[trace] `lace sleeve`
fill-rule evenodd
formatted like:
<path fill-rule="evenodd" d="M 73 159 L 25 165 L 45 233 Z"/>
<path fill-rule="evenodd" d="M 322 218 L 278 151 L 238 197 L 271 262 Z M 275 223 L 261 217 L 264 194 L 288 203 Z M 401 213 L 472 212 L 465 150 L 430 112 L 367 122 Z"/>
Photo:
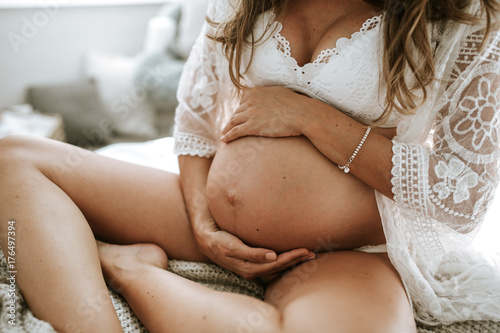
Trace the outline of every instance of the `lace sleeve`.
<path fill-rule="evenodd" d="M 440 103 L 429 147 L 413 143 L 393 142 L 393 189 L 395 201 L 424 220 L 435 221 L 462 234 L 466 234 L 476 229 L 492 199 L 498 182 L 500 113 L 500 34 L 496 26 L 491 37 L 482 50 L 477 49 L 482 41 L 483 34 L 481 30 L 477 30 L 467 36 L 461 45 L 458 57 Z"/>
<path fill-rule="evenodd" d="M 210 157 L 215 154 L 219 140 L 222 117 L 222 90 L 224 71 L 227 67 L 227 62 L 216 43 L 207 38 L 207 33 L 212 32 L 213 28 L 206 21 L 187 60 L 182 74 L 177 94 L 178 106 L 176 110 L 174 135 L 175 141 L 174 152 L 178 155 L 188 155 L 206 157 Z M 207 15 L 216 22 L 222 20 L 227 11 L 227 0 L 210 0 L 208 7 Z"/>

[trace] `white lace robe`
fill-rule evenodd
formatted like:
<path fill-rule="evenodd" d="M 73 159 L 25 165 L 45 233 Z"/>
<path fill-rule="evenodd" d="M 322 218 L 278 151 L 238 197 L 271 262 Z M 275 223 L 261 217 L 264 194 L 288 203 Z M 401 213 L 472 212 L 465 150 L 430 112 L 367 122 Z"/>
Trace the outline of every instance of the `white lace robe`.
<path fill-rule="evenodd" d="M 385 232 L 390 259 L 398 271 L 413 303 L 415 318 L 423 323 L 432 324 L 466 320 L 500 320 L 500 274 L 498 268 L 467 247 L 478 230 L 495 192 L 499 177 L 500 57 L 500 34 L 498 24 L 481 50 L 479 46 L 483 40 L 482 27 L 448 23 L 429 26 L 438 79 L 429 88 L 430 96 L 415 115 L 390 120 L 399 127 L 393 142 L 393 159 L 392 180 L 394 201 L 377 193 L 377 200 Z M 312 63 L 299 68 L 290 55 L 289 43 L 279 34 L 280 26 L 266 43 L 258 46 L 251 68 L 245 75 L 245 85 L 283 85 L 325 101 L 366 124 L 377 118 L 382 109 L 378 106 L 378 62 L 381 43 L 379 17 L 365 22 L 362 30 L 351 38 L 339 40 L 335 49 L 325 51 Z M 176 114 L 175 153 L 209 157 L 216 152 L 222 128 L 238 102 L 228 75 L 228 64 L 218 45 L 208 40 L 204 35 L 213 28 L 206 24 L 186 64 L 178 94 L 179 105 Z M 227 0 L 212 0 L 207 14 L 216 21 L 222 21 L 231 12 Z M 271 14 L 265 13 L 255 30 L 262 31 L 267 24 L 275 24 Z M 476 13 L 478 5 L 475 1 L 469 10 Z M 342 64 L 336 69 L 334 62 Z"/>

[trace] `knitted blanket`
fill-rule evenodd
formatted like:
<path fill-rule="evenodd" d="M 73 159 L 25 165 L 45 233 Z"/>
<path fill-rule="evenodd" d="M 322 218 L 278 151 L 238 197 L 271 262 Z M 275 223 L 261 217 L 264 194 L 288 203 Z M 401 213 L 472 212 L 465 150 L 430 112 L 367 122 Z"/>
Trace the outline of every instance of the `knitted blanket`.
<path fill-rule="evenodd" d="M 9 278 L 6 259 L 0 250 L 0 332 L 25 333 L 55 333 L 51 325 L 34 317 L 24 301 L 18 290 Z M 170 260 L 168 269 L 177 274 L 216 290 L 245 294 L 262 299 L 264 295 L 264 287 L 259 282 L 246 280 L 227 270 L 216 265 L 182 261 Z M 419 326 L 418 333 L 500 333 L 500 323 L 485 321 L 469 321 L 448 326 L 430 327 Z M 146 329 L 134 314 L 124 299 L 119 295 L 109 290 L 110 295 L 123 329 L 125 333 L 147 333 Z"/>

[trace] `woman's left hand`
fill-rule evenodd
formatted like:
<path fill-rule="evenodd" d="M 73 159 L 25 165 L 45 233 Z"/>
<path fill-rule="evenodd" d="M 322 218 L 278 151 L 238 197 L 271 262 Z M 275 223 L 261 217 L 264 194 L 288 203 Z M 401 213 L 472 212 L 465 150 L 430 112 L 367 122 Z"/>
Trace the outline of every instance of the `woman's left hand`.
<path fill-rule="evenodd" d="M 227 143 L 242 137 L 247 136 L 282 137 L 297 136 L 302 134 L 301 127 L 303 124 L 303 116 L 307 110 L 305 101 L 309 98 L 284 87 L 276 86 L 278 87 L 264 87 L 248 88 L 243 90 L 240 106 L 235 110 L 228 123 L 223 130 L 221 141 Z"/>

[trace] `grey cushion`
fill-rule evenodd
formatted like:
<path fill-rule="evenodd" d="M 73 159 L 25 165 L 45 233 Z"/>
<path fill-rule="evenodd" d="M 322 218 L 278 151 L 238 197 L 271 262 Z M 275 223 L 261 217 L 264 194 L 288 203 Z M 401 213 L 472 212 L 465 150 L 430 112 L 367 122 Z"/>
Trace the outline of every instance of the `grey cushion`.
<path fill-rule="evenodd" d="M 174 123 L 175 110 L 178 103 L 176 96 L 179 81 L 184 65 L 184 60 L 177 58 L 170 53 L 163 54 L 159 53 L 155 53 L 144 56 L 139 62 L 135 78 L 135 84 L 139 86 L 143 86 L 145 81 L 149 83 L 151 89 L 147 89 L 148 100 L 157 112 L 157 121 L 156 125 L 160 132 L 160 136 L 171 136 Z"/>
<path fill-rule="evenodd" d="M 109 116 L 106 115 L 102 107 L 96 87 L 92 80 L 85 80 L 76 82 L 46 85 L 33 86 L 28 88 L 27 95 L 28 102 L 37 110 L 43 113 L 53 113 L 60 114 L 63 119 L 66 135 L 66 139 L 69 143 L 81 146 L 96 146 L 105 144 L 109 142 L 113 128 L 113 123 Z"/>

